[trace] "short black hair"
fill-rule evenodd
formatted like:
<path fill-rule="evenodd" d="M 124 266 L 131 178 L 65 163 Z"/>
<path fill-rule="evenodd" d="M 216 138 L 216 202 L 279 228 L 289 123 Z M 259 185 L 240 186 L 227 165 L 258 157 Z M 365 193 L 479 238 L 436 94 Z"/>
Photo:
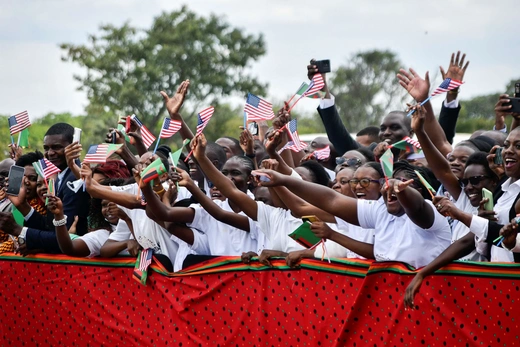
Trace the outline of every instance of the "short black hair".
<path fill-rule="evenodd" d="M 371 168 L 377 172 L 380 178 L 384 177 L 384 173 L 382 169 L 381 164 L 376 162 L 367 162 L 359 167 L 358 169 L 361 168 Z"/>
<path fill-rule="evenodd" d="M 299 167 L 303 167 L 310 171 L 312 175 L 313 177 L 314 175 L 314 183 L 316 183 L 325 186 L 330 186 L 330 177 L 325 169 L 322 165 L 315 161 L 311 160 L 303 162 L 299 166 Z"/>
<path fill-rule="evenodd" d="M 475 152 L 469 156 L 466 162 L 465 167 L 466 168 L 471 165 L 479 165 L 483 166 L 487 176 L 494 182 L 498 182 L 499 178 L 496 174 L 489 166 L 489 161 L 488 163 L 487 157 L 488 153 L 480 152 Z"/>
<path fill-rule="evenodd" d="M 67 141 L 70 143 L 74 142 L 73 141 L 74 131 L 74 126 L 73 128 L 70 124 L 64 123 L 56 123 L 49 128 L 46 133 L 45 136 L 56 135 L 62 135 L 65 139 Z"/>
<path fill-rule="evenodd" d="M 238 151 L 239 152 L 235 155 L 244 155 L 244 152 L 240 145 L 240 141 L 234 137 L 226 136 L 221 137 L 227 139 L 234 143 L 234 145 Z"/>
<path fill-rule="evenodd" d="M 421 188 L 421 190 L 418 190 L 422 195 L 424 199 L 431 200 L 431 196 L 426 187 L 424 186 L 415 172 L 416 170 L 436 191 L 439 187 L 440 183 L 435 177 L 430 169 L 423 167 L 412 165 L 408 161 L 404 160 L 400 160 L 395 163 L 393 169 L 394 174 L 398 172 L 402 171 L 406 172 L 409 178 L 414 180 L 416 186 Z"/>
<path fill-rule="evenodd" d="M 355 149 L 355 151 L 357 151 L 364 156 L 367 160 L 367 162 L 371 162 L 375 161 L 375 157 L 372 150 L 368 149 L 370 148 L 360 146 L 359 148 Z"/>
<path fill-rule="evenodd" d="M 160 158 L 162 163 L 164 166 L 166 170 L 166 172 L 169 172 L 170 168 L 170 163 L 169 165 L 168 157 L 163 154 L 165 153 L 157 151 L 155 154 Z"/>
<path fill-rule="evenodd" d="M 16 165 L 22 167 L 28 166 L 37 161 L 44 158 L 43 154 L 39 151 L 36 150 L 35 152 L 30 152 L 23 155 L 19 157 L 15 164 Z"/>
<path fill-rule="evenodd" d="M 374 126 L 369 126 L 360 130 L 356 135 L 357 136 L 362 136 L 366 135 L 371 136 L 378 137 L 380 129 L 378 127 Z"/>
<path fill-rule="evenodd" d="M 218 164 L 217 169 L 221 170 L 223 166 L 227 159 L 226 153 L 224 149 L 219 145 L 214 142 L 208 142 L 206 146 L 206 153 L 208 157 L 211 161 L 217 160 Z"/>
<path fill-rule="evenodd" d="M 162 145 L 157 148 L 156 152 L 160 152 L 166 157 L 170 156 L 169 155 L 172 151 L 170 147 L 166 145 Z"/>

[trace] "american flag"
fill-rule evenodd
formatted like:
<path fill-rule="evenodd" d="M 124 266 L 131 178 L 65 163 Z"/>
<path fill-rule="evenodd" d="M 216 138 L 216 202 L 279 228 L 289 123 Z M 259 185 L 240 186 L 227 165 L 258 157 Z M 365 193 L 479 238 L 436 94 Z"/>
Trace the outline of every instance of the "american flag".
<path fill-rule="evenodd" d="M 288 149 L 295 152 L 300 152 L 300 151 L 308 146 L 308 144 L 304 142 L 301 142 L 301 146 L 299 147 L 296 146 L 293 141 L 288 141 L 279 151 L 278 149 L 278 154 L 280 154 L 286 149 Z"/>
<path fill-rule="evenodd" d="M 431 95 L 432 97 L 436 95 L 444 93 L 453 89 L 457 88 L 464 83 L 464 82 L 456 80 L 452 80 L 451 78 L 446 78 L 433 92 Z"/>
<path fill-rule="evenodd" d="M 303 93 L 302 97 L 306 97 L 310 95 L 314 94 L 321 90 L 324 86 L 324 82 L 323 78 L 320 73 L 316 73 L 313 77 L 311 81 L 307 90 Z"/>
<path fill-rule="evenodd" d="M 214 107 L 211 106 L 199 112 L 197 125 L 196 136 L 200 135 L 203 131 L 212 116 L 214 112 Z"/>
<path fill-rule="evenodd" d="M 156 138 L 138 118 L 134 113 L 131 117 L 137 124 L 140 128 L 142 139 L 144 144 L 146 148 L 149 148 L 156 139 Z"/>
<path fill-rule="evenodd" d="M 248 93 L 245 106 L 243 111 L 247 112 L 247 117 L 249 121 L 254 121 L 267 120 L 274 119 L 275 115 L 272 108 L 272 104 L 255 95 Z"/>
<path fill-rule="evenodd" d="M 172 136 L 181 129 L 182 123 L 181 121 L 174 120 L 170 120 L 172 119 L 166 117 L 163 122 L 163 123 L 160 134 L 160 138 L 168 138 Z"/>
<path fill-rule="evenodd" d="M 298 135 L 297 130 L 297 121 L 298 120 L 294 119 L 289 122 L 286 126 L 289 131 L 289 136 L 291 137 L 291 141 L 290 141 L 285 145 L 283 149 L 287 148 L 295 152 L 298 152 L 307 147 L 307 144 L 301 141 Z"/>
<path fill-rule="evenodd" d="M 51 176 L 57 173 L 61 172 L 61 170 L 53 164 L 52 164 L 48 159 L 44 158 L 39 160 L 39 164 L 42 170 L 43 176 L 44 174 L 44 179 L 46 179 Z"/>
<path fill-rule="evenodd" d="M 8 122 L 10 130 L 10 134 L 13 135 L 27 128 L 31 125 L 28 113 L 27 111 L 22 111 L 24 112 L 19 113 L 8 118 Z"/>
<path fill-rule="evenodd" d="M 101 144 L 97 145 L 92 145 L 90 146 L 86 155 L 83 162 L 88 163 L 106 163 L 106 161 L 108 154 L 108 144 Z"/>
<path fill-rule="evenodd" d="M 330 156 L 330 147 L 328 144 L 327 146 L 321 149 L 318 149 L 314 151 L 314 155 L 317 160 L 327 160 Z"/>
<path fill-rule="evenodd" d="M 142 271 L 146 271 L 149 265 L 151 264 L 153 255 L 153 249 L 149 248 L 142 250 L 140 255 L 139 270 Z"/>

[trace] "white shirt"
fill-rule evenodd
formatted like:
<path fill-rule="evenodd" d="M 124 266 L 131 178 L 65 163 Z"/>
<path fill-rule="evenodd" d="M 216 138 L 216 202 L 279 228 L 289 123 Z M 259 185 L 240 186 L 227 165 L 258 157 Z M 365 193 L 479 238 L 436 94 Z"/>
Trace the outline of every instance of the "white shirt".
<path fill-rule="evenodd" d="M 374 229 L 364 229 L 360 227 L 349 223 L 338 217 L 336 217 L 336 224 L 339 232 L 344 235 L 361 242 L 372 244 L 374 244 L 375 236 Z M 330 257 L 347 258 L 351 258 L 366 259 L 366 258 L 331 240 L 327 240 L 326 247 Z M 323 254 L 322 248 L 318 246 L 314 254 L 314 257 L 321 258 Z"/>
<path fill-rule="evenodd" d="M 107 240 L 110 234 L 109 230 L 103 229 L 93 231 L 89 232 L 82 236 L 77 238 L 81 240 L 86 244 L 90 251 L 90 254 L 86 257 L 91 258 L 97 256 L 99 256 L 101 248 Z"/>
<path fill-rule="evenodd" d="M 497 204 L 493 207 L 497 215 L 497 223 L 505 225 L 510 223 L 509 212 L 516 198 L 520 192 L 520 180 L 516 180 L 513 184 L 511 178 L 510 178 L 504 182 L 501 187 L 503 192 L 502 196 L 498 199 Z M 514 262 L 513 253 L 503 248 L 492 245 L 491 248 L 491 262 Z"/>
<path fill-rule="evenodd" d="M 434 221 L 432 226 L 428 229 L 423 229 L 414 224 L 405 213 L 399 217 L 389 214 L 385 204 L 381 204 L 376 201 L 368 200 L 358 200 L 358 217 L 359 223 L 362 228 L 375 229 L 374 255 L 376 260 L 381 261 L 400 261 L 405 262 L 417 268 L 427 265 L 449 246 L 451 239 L 451 231 L 448 223 L 445 217 L 438 213 L 431 202 L 427 200 L 426 201 L 431 207 L 434 213 Z"/>
<path fill-rule="evenodd" d="M 258 201 L 257 204 L 258 208 L 257 217 L 258 226 L 270 242 L 270 249 L 286 252 L 297 251 L 307 249 L 299 244 L 290 237 L 287 236 L 303 224 L 302 220 L 291 215 L 291 211 L 270 206 Z"/>
<path fill-rule="evenodd" d="M 156 254 L 162 254 L 168 257 L 173 265 L 176 255 L 178 245 L 170 239 L 171 234 L 165 229 L 147 216 L 145 210 L 139 209 L 129 209 L 122 206 L 118 206 L 129 216 L 132 221 L 133 229 L 136 240 L 144 249 L 152 248 Z M 138 187 L 136 183 L 119 187 L 115 186 L 109 187 L 114 191 L 118 191 L 127 193 L 136 196 L 138 191 Z"/>
<path fill-rule="evenodd" d="M 467 194 L 462 190 L 457 201 L 455 201 L 455 206 L 462 211 L 476 215 L 478 214 L 478 207 L 472 206 L 469 199 Z M 454 220 L 452 226 L 452 233 L 451 242 L 452 244 L 459 239 L 466 235 L 471 230 L 465 224 L 457 220 Z M 484 257 L 477 250 L 473 250 L 471 253 L 459 259 L 459 260 L 464 261 L 483 261 Z"/>
<path fill-rule="evenodd" d="M 252 251 L 257 253 L 258 249 L 258 241 L 255 237 L 259 234 L 254 230 L 258 226 L 241 211 L 239 214 L 249 219 L 249 224 L 250 232 L 239 229 L 221 222 L 217 220 L 198 204 L 194 204 L 189 206 L 194 210 L 195 214 L 192 222 L 187 224 L 187 226 L 201 231 L 203 233 L 194 233 L 194 243 L 190 248 L 198 254 L 205 255 L 239 256 L 244 252 Z M 213 202 L 226 211 L 234 213 L 227 201 L 214 200 Z"/>
<path fill-rule="evenodd" d="M 134 238 L 126 222 L 121 219 L 119 219 L 118 223 L 114 231 L 110 234 L 108 238 L 109 240 L 118 241 L 126 241 Z M 127 249 L 125 249 L 118 254 L 123 255 L 128 255 L 130 254 Z"/>

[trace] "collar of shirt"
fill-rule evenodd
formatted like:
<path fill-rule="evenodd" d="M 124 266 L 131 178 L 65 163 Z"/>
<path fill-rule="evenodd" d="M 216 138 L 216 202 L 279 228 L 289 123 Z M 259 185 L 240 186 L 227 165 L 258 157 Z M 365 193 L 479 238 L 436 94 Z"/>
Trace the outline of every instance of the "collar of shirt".
<path fill-rule="evenodd" d="M 57 178 L 58 178 L 57 186 L 57 190 L 59 190 L 60 187 L 63 180 L 63 179 L 68 172 L 69 168 L 67 166 L 67 168 L 59 173 L 58 174 Z"/>
<path fill-rule="evenodd" d="M 503 192 L 507 192 L 513 189 L 516 191 L 520 191 L 520 180 L 517 180 L 514 182 L 513 183 L 511 178 L 509 178 L 502 184 L 501 188 Z"/>

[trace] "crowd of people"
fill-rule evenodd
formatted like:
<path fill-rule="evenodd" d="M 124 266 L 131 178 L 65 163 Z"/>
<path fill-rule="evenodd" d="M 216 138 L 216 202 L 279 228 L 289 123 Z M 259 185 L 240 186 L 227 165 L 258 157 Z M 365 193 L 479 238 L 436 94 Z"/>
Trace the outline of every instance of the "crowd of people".
<path fill-rule="evenodd" d="M 501 95 L 495 107 L 496 129 L 481 129 L 465 141 L 452 145 L 459 109 L 459 88 L 448 91 L 437 119 L 430 102 L 419 105 L 430 96 L 430 80 L 410 69 L 398 71 L 397 80 L 415 101 L 406 111 L 392 111 L 382 119 L 380 125 L 364 128 L 353 138 L 340 117 L 324 74 L 324 95 L 317 110 L 326 129 L 327 137 L 318 137 L 297 153 L 286 143 L 295 141 L 286 126 L 291 119 L 288 105 L 279 110 L 272 122 L 258 121 L 258 134 L 253 134 L 247 129 L 237 130 L 237 138 L 222 137 L 211 143 L 201 134 L 195 136 L 183 120 L 180 111 L 189 89 L 189 80 L 183 82 L 171 97 L 162 92 L 170 118 L 181 123 L 180 136 L 191 141 L 181 158 L 175 167 L 169 155 L 172 149 L 163 144 L 153 153 L 144 145 L 140 126 L 132 119 L 129 143 L 121 131 L 109 128 L 105 141 L 121 145 L 106 163 L 94 165 L 79 161 L 83 145 L 73 141 L 74 128 L 64 122 L 50 126 L 43 140 L 43 150 L 26 153 L 12 144 L 12 158 L 0 162 L 0 174 L 3 186 L 12 164 L 25 168 L 24 182 L 17 196 L 6 195 L 5 188 L 0 192 L 0 252 L 13 251 L 23 256 L 36 253 L 59 253 L 79 257 L 137 256 L 139 250 L 152 249 L 156 259 L 169 271 L 179 271 L 185 267 L 215 256 L 241 256 L 245 263 L 257 260 L 268 266 L 272 257 L 284 257 L 290 267 L 296 266 L 303 258 L 352 258 L 404 262 L 420 270 L 407 289 L 405 304 L 410 307 L 424 277 L 455 260 L 514 262 L 520 259 L 515 216 L 520 213 L 520 134 L 520 114 L 511 113 L 508 94 Z M 45 177 L 39 176 L 32 163 L 45 158 L 57 167 L 55 194 L 49 194 Z M 462 81 L 469 63 L 458 53 L 451 56 L 449 67 L 441 72 L 444 78 Z M 324 242 L 322 246 L 308 248 L 288 235 L 309 222 L 310 230 Z M 149 183 L 141 179 L 141 172 L 159 158 L 167 171 Z M 393 172 L 388 176 L 379 160 L 388 150 L 394 155 Z M 309 80 L 319 71 L 312 60 L 306 69 Z M 17 224 L 12 212 L 15 208 L 24 218 Z M 412 146 L 392 146 L 407 138 Z M 493 192 L 492 205 L 489 197 L 483 197 L 483 189 Z M 510 130 L 506 126 L 507 116 L 513 116 Z M 74 189 L 79 179 L 86 189 Z"/>

